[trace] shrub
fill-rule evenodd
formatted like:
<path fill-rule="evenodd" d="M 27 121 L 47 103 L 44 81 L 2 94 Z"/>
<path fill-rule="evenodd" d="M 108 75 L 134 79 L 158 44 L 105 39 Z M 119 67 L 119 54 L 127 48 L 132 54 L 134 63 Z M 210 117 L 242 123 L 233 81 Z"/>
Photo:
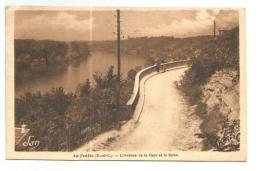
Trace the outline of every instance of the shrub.
<path fill-rule="evenodd" d="M 113 66 L 111 66 L 104 77 L 97 73 L 94 75 L 95 87 L 91 87 L 89 79 L 87 79 L 85 83 L 79 85 L 75 93 L 65 93 L 63 88 L 54 88 L 50 91 L 44 94 L 39 92 L 35 93 L 27 93 L 15 99 L 15 123 L 17 126 L 23 123 L 28 124 L 31 133 L 41 141 L 39 148 L 33 150 L 40 151 L 46 150 L 51 151 L 72 150 L 78 146 L 84 141 L 89 140 L 101 132 L 115 127 L 119 121 L 130 119 L 130 116 L 124 105 L 130 97 L 133 87 L 134 80 L 132 79 L 125 80 L 121 79 L 120 86 L 121 90 L 120 99 L 120 106 L 116 105 L 117 86 L 118 82 L 117 77 L 113 71 Z M 129 75 L 135 76 L 135 74 L 129 72 Z M 133 71 L 137 72 L 138 68 Z"/>
<path fill-rule="evenodd" d="M 204 44 L 200 45 L 199 49 L 196 50 L 196 54 L 192 60 L 190 68 L 186 71 L 181 81 L 180 82 L 181 86 L 180 86 L 184 93 L 190 98 L 192 103 L 199 102 L 201 93 L 200 87 L 206 83 L 209 77 L 217 71 L 224 68 L 233 68 L 239 70 L 239 28 L 237 27 L 227 33 L 223 36 L 219 36 L 217 40 L 213 39 L 211 41 Z"/>
<path fill-rule="evenodd" d="M 34 94 L 30 93 L 26 93 L 26 94 L 15 99 L 15 124 L 20 125 L 24 123 L 28 124 L 31 134 L 38 138 L 41 142 L 38 150 L 43 150 L 56 151 L 60 150 L 59 143 L 65 139 L 64 132 L 65 125 L 64 124 L 64 115 L 67 108 L 71 102 L 72 98 L 72 94 L 66 94 L 62 88 L 54 88 L 49 92 L 45 94 L 41 94 L 40 92 Z"/>

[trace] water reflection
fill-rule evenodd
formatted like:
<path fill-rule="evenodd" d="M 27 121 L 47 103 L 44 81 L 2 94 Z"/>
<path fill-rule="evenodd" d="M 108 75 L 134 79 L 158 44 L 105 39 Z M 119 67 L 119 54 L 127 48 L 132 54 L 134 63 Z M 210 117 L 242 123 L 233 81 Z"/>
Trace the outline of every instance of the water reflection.
<path fill-rule="evenodd" d="M 38 91 L 45 92 L 49 90 L 53 87 L 63 87 L 66 92 L 73 92 L 77 87 L 80 83 L 86 82 L 85 81 L 88 77 L 93 84 L 93 74 L 98 72 L 104 75 L 106 72 L 109 66 L 114 65 L 115 67 L 117 64 L 116 54 L 100 52 L 92 52 L 90 56 L 85 60 L 77 60 L 69 63 L 63 70 L 59 72 L 55 72 L 51 69 L 49 69 L 50 72 L 46 74 L 37 76 L 36 79 L 32 79 L 32 74 L 28 76 L 27 75 L 28 79 L 24 78 L 22 83 L 16 83 L 15 89 L 16 97 L 26 92 L 34 92 Z M 146 60 L 142 57 L 126 55 L 123 55 L 122 58 L 122 67 L 121 65 L 123 77 L 126 77 L 129 70 L 138 66 L 143 66 L 145 61 Z M 115 70 L 116 73 L 116 66 Z"/>

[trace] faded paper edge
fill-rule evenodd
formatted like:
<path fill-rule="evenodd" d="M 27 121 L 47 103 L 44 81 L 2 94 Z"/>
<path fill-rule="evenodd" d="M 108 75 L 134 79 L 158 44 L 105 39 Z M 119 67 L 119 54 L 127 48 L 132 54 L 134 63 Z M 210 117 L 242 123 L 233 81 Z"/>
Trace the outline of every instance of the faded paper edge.
<path fill-rule="evenodd" d="M 98 7 L 70 7 L 24 6 L 6 7 L 6 159 L 33 159 L 56 160 L 144 160 L 167 161 L 247 161 L 247 131 L 246 127 L 247 123 L 246 110 L 247 105 L 246 80 L 246 37 L 245 8 L 186 8 L 149 8 L 151 7 L 143 8 L 124 7 L 119 9 L 140 10 L 187 10 L 191 9 L 195 10 L 204 9 L 234 9 L 239 11 L 239 31 L 240 63 L 240 122 L 241 126 L 240 128 L 241 135 L 240 150 L 236 152 L 226 152 L 204 151 L 144 151 L 140 152 L 134 151 L 125 151 L 111 152 L 107 151 L 103 152 L 102 151 L 96 152 L 27 152 L 17 152 L 14 147 L 15 145 L 14 141 L 15 137 L 14 132 L 14 92 L 14 19 L 15 21 L 14 14 L 16 10 L 91 10 L 89 9 L 98 10 L 110 10 L 118 8 L 110 7 L 106 8 Z M 167 156 L 159 158 L 157 157 L 149 157 L 149 154 L 167 154 Z M 121 155 L 125 155 L 127 154 L 136 155 L 137 157 L 119 157 Z M 140 154 L 144 154 L 144 153 L 148 154 L 148 157 L 138 157 Z M 87 157 L 79 158 L 75 158 L 76 155 L 84 155 Z M 168 153 L 173 155 L 173 157 L 169 157 Z M 105 157 L 99 157 L 103 155 Z"/>

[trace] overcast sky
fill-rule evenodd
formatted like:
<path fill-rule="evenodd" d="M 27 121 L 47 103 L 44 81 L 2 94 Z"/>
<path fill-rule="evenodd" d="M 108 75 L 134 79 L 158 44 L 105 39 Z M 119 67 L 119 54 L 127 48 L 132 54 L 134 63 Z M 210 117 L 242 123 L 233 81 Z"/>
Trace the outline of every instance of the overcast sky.
<path fill-rule="evenodd" d="M 115 11 L 111 10 L 107 11 L 41 11 L 17 11 L 15 17 L 15 38 L 20 39 L 44 39 L 65 41 L 80 40 L 108 40 L 115 39 L 116 23 Z M 220 10 L 216 9 L 212 10 L 150 10 L 123 10 L 121 12 L 121 19 L 122 21 L 121 26 L 124 37 L 157 36 L 165 36 L 186 37 L 200 35 L 207 35 L 213 33 L 213 22 L 215 19 L 217 23 L 217 27 L 228 29 L 232 28 L 238 25 L 239 21 L 238 17 L 239 17 L 238 11 L 234 10 Z"/>

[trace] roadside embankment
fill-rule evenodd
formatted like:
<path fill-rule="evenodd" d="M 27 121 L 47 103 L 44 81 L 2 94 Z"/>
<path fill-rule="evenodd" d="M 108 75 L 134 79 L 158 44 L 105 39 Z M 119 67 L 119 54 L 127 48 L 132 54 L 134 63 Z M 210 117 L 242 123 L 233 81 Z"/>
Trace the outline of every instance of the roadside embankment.
<path fill-rule="evenodd" d="M 215 150 L 222 151 L 231 151 L 238 150 L 240 145 L 239 138 L 240 134 L 239 115 L 240 111 L 239 98 L 239 74 L 237 70 L 227 69 L 223 69 L 218 71 L 210 77 L 206 84 L 201 87 L 201 102 L 198 106 L 197 114 L 198 114 L 203 118 L 203 122 L 200 127 L 201 127 L 202 131 L 206 136 L 208 141 L 207 141 L 206 147 L 210 147 Z"/>

